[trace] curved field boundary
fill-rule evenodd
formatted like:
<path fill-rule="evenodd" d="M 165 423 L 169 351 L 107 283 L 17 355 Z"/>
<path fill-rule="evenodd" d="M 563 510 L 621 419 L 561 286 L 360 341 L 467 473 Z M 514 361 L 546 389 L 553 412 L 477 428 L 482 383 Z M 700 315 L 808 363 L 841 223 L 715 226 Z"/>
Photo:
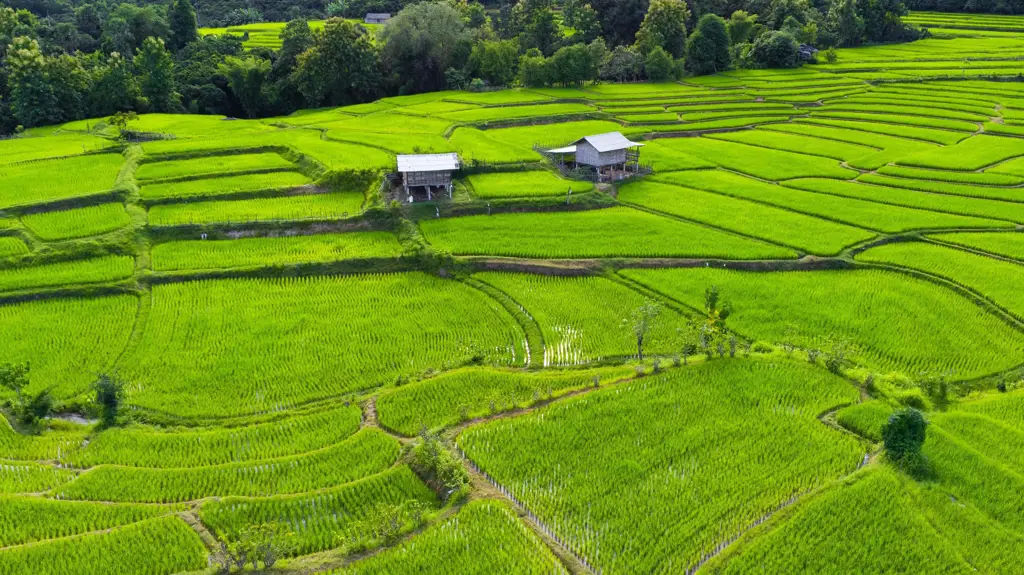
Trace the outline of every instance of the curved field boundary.
<path fill-rule="evenodd" d="M 463 283 L 482 292 L 502 305 L 516 320 L 522 328 L 525 334 L 525 350 L 527 357 L 527 367 L 537 367 L 536 358 L 542 357 L 545 346 L 543 331 L 535 319 L 525 307 L 503 291 L 483 281 L 473 278 L 464 278 Z"/>

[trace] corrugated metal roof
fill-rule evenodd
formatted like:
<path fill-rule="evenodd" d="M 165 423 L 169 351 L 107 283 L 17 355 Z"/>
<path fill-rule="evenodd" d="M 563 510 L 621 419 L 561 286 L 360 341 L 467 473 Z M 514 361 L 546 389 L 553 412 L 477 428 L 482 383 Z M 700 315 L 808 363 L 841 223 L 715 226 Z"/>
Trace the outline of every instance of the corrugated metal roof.
<path fill-rule="evenodd" d="M 366 13 L 365 18 L 368 19 L 390 19 L 391 15 L 390 13 Z"/>
<path fill-rule="evenodd" d="M 549 150 L 549 153 L 563 154 L 570 153 L 575 153 L 577 148 L 576 149 L 576 145 L 570 145 L 565 147 Z"/>
<path fill-rule="evenodd" d="M 446 153 L 444 154 L 397 155 L 398 171 L 403 173 L 408 172 L 454 171 L 460 168 L 459 156 L 455 153 Z"/>
<path fill-rule="evenodd" d="M 618 132 L 611 132 L 603 134 L 587 136 L 576 141 L 575 144 L 585 140 L 601 153 L 615 150 L 626 149 L 639 146 L 643 146 L 645 144 L 631 141 Z"/>

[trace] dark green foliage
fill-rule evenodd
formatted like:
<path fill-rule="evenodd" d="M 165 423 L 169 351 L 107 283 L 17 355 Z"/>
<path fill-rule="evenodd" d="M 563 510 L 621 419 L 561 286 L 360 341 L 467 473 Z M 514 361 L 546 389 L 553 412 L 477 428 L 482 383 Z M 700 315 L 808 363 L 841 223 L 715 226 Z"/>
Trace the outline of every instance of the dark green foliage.
<path fill-rule="evenodd" d="M 469 64 L 474 76 L 482 79 L 492 85 L 501 86 L 509 85 L 515 80 L 518 70 L 519 51 L 517 43 L 512 40 L 504 40 L 494 41 L 482 40 L 473 46 L 470 57 Z"/>
<path fill-rule="evenodd" d="M 365 32 L 351 23 L 338 19 L 327 20 L 323 30 L 314 34 L 314 45 L 298 57 L 294 77 L 295 83 L 310 107 L 346 105 L 366 101 L 373 98 L 377 93 L 380 78 L 377 66 L 375 49 Z"/>
<path fill-rule="evenodd" d="M 911 462 L 920 456 L 922 447 L 926 439 L 926 431 L 929 423 L 922 412 L 914 408 L 905 408 L 896 411 L 889 418 L 882 430 L 882 436 L 886 451 L 890 459 L 898 463 Z"/>
<path fill-rule="evenodd" d="M 738 45 L 749 41 L 754 35 L 755 27 L 758 26 L 757 21 L 758 17 L 757 13 L 752 15 L 742 10 L 735 10 L 727 22 L 727 30 L 729 34 L 732 45 Z"/>
<path fill-rule="evenodd" d="M 219 67 L 220 71 L 227 79 L 232 92 L 242 105 L 248 117 L 252 118 L 257 116 L 265 105 L 264 83 L 271 70 L 270 61 L 254 57 L 241 58 L 229 57 Z"/>
<path fill-rule="evenodd" d="M 440 90 L 445 87 L 444 72 L 450 68 L 462 68 L 469 56 L 471 46 L 470 35 L 459 12 L 449 4 L 424 2 L 410 6 L 399 13 L 386 24 L 379 35 L 382 45 L 381 62 L 387 71 L 389 83 L 400 88 L 403 93 L 411 93 Z M 375 64 L 371 57 L 367 64 L 372 68 Z"/>
<path fill-rule="evenodd" d="M 798 52 L 798 45 L 793 36 L 786 32 L 780 31 L 774 31 L 758 37 L 753 44 L 752 59 L 757 66 L 764 68 L 788 68 L 797 67 L 801 64 Z"/>
<path fill-rule="evenodd" d="M 648 56 L 656 47 L 661 47 L 673 58 L 681 58 L 684 54 L 686 43 L 686 28 L 685 23 L 690 17 L 689 11 L 685 3 L 681 0 L 652 0 L 642 24 L 636 36 L 636 42 L 642 53 Z"/>
<path fill-rule="evenodd" d="M 95 393 L 95 401 L 100 411 L 101 422 L 107 427 L 114 425 L 126 393 L 125 382 L 115 374 L 101 374 L 96 381 L 92 384 L 92 388 Z"/>
<path fill-rule="evenodd" d="M 594 9 L 602 26 L 602 34 L 608 43 L 613 46 L 633 44 L 636 38 L 636 34 L 647 13 L 649 0 L 593 0 L 589 3 Z"/>
<path fill-rule="evenodd" d="M 169 112 L 176 111 L 179 106 L 179 95 L 175 92 L 174 73 L 174 63 L 162 40 L 150 37 L 144 41 L 135 58 L 135 64 L 140 75 L 140 88 L 143 97 L 147 99 L 151 111 L 158 112 Z"/>
<path fill-rule="evenodd" d="M 54 407 L 54 400 L 49 390 L 42 390 L 33 396 L 28 400 L 19 414 L 19 418 L 23 423 L 32 424 L 48 417 L 52 414 Z"/>
<path fill-rule="evenodd" d="M 634 81 L 642 77 L 644 73 L 644 58 L 635 48 L 620 45 L 613 50 L 600 69 L 600 79 L 611 80 L 621 82 Z"/>
<path fill-rule="evenodd" d="M 198 39 L 197 20 L 195 11 L 190 0 L 175 0 L 168 6 L 167 15 L 170 31 L 168 42 L 168 47 L 173 51 L 178 51 L 190 43 Z"/>
<path fill-rule="evenodd" d="M 700 19 L 694 32 L 687 41 L 686 54 L 686 65 L 689 70 L 696 75 L 715 73 L 728 69 L 730 65 L 730 59 L 729 50 L 730 42 L 725 23 L 721 17 L 713 14 L 707 14 Z"/>
<path fill-rule="evenodd" d="M 421 443 L 414 449 L 414 467 L 421 476 L 425 476 L 433 482 L 445 500 L 462 492 L 469 484 L 469 477 L 461 463 L 443 444 L 438 435 L 428 433 L 425 429 L 420 433 Z"/>
<path fill-rule="evenodd" d="M 675 79 L 675 73 L 676 69 L 675 64 L 671 57 L 661 46 L 656 46 L 648 55 L 645 60 L 645 71 L 649 80 L 653 82 L 665 82 Z"/>
<path fill-rule="evenodd" d="M 4 388 L 15 393 L 17 399 L 20 405 L 23 401 L 23 390 L 29 383 L 30 364 L 26 363 L 8 363 L 0 364 L 0 387 Z"/>
<path fill-rule="evenodd" d="M 521 84 L 527 87 L 539 87 L 544 86 L 550 83 L 547 61 L 537 50 L 532 50 L 520 57 L 519 66 L 519 80 Z"/>

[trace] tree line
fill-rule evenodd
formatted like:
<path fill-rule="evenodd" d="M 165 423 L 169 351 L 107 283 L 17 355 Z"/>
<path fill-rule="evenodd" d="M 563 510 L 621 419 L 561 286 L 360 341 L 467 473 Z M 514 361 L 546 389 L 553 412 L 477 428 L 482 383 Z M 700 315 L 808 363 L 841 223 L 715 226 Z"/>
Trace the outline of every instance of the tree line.
<path fill-rule="evenodd" d="M 135 4 L 98 1 L 69 7 L 60 0 L 12 0 L 22 8 L 0 7 L 0 129 L 3 133 L 86 118 L 106 117 L 118 112 L 181 112 L 255 118 L 287 114 L 304 107 L 338 106 L 370 101 L 383 96 L 450 89 L 482 89 L 505 86 L 569 86 L 595 81 L 673 80 L 685 74 L 709 74 L 732 68 L 800 66 L 799 44 L 844 46 L 915 39 L 919 32 L 900 21 L 907 9 L 900 0 L 563 0 L 521 0 L 491 8 L 465 0 L 434 0 L 403 4 L 391 20 L 374 34 L 361 25 L 341 18 L 329 18 L 322 29 L 314 30 L 304 18 L 291 19 L 281 32 L 281 49 L 257 48 L 245 51 L 240 38 L 231 35 L 201 36 L 193 0 Z M 335 0 L 323 7 L 323 15 L 352 15 L 353 4 Z M 304 15 L 312 10 L 306 2 L 292 4 Z"/>

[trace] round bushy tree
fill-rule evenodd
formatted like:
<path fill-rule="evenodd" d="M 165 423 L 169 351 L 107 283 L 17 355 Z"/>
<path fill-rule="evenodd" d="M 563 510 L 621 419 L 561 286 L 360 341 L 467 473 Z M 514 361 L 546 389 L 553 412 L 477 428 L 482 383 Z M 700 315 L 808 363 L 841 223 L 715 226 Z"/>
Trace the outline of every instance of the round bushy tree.
<path fill-rule="evenodd" d="M 653 82 L 665 82 L 675 79 L 675 63 L 667 52 L 661 47 L 657 45 L 649 54 L 645 60 L 645 71 L 649 80 Z"/>
<path fill-rule="evenodd" d="M 928 422 L 923 413 L 913 408 L 905 408 L 896 411 L 889 418 L 882 431 L 885 448 L 889 458 L 896 462 L 915 461 L 920 459 L 921 449 L 925 441 Z"/>
<path fill-rule="evenodd" d="M 768 34 L 761 35 L 753 44 L 752 57 L 757 66 L 764 68 L 792 68 L 800 65 L 800 60 L 798 52 L 799 48 L 793 36 L 787 32 L 775 31 Z"/>
<path fill-rule="evenodd" d="M 731 61 L 729 51 L 730 41 L 725 22 L 722 18 L 714 14 L 707 14 L 699 20 L 694 32 L 687 41 L 686 52 L 686 64 L 688 69 L 696 75 L 720 72 L 729 68 Z"/>

